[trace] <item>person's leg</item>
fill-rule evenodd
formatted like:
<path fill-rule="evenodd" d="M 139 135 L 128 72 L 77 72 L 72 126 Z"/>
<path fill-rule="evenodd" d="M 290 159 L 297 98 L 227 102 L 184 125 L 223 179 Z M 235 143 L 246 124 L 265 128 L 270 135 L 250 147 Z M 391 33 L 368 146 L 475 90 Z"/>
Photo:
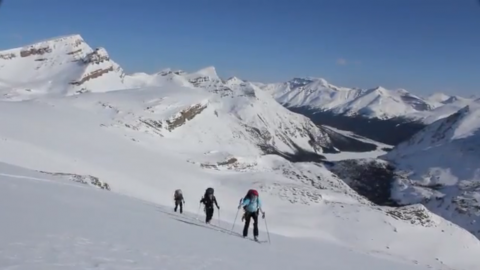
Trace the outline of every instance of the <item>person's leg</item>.
<path fill-rule="evenodd" d="M 254 220 L 253 226 L 254 228 L 253 229 L 254 237 L 258 237 L 259 233 L 258 226 L 258 213 L 256 212 L 252 214 L 253 222 Z"/>
<path fill-rule="evenodd" d="M 183 213 L 183 202 L 181 201 L 179 201 L 180 213 Z"/>
<path fill-rule="evenodd" d="M 214 215 L 214 208 L 212 204 L 210 215 L 209 222 L 211 221 Z"/>
<path fill-rule="evenodd" d="M 176 199 L 175 201 L 175 205 L 174 212 L 178 211 L 177 210 L 178 205 L 178 201 Z"/>
<path fill-rule="evenodd" d="M 211 220 L 213 216 L 214 210 L 214 209 L 212 206 L 211 208 L 207 208 L 206 211 L 206 223 L 209 223 Z"/>
<path fill-rule="evenodd" d="M 250 223 L 251 216 L 250 213 L 246 212 L 245 215 L 245 221 L 243 231 L 243 235 L 245 238 L 248 234 L 248 231 Z"/>

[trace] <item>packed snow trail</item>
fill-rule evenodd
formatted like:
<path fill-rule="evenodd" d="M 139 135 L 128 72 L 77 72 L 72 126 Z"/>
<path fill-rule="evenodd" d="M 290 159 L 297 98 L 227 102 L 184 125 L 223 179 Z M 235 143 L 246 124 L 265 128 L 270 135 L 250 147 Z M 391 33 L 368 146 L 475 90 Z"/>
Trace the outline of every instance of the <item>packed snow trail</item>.
<path fill-rule="evenodd" d="M 0 265 L 0 269 L 49 269 L 180 269 L 184 270 L 193 269 L 299 269 L 364 269 L 379 270 L 430 269 L 426 266 L 420 266 L 386 257 L 381 258 L 377 255 L 361 254 L 345 248 L 317 241 L 294 239 L 276 236 L 273 245 L 261 245 L 221 232 L 213 226 L 210 228 L 190 215 L 183 216 L 172 211 L 167 215 L 168 209 L 99 189 L 92 188 L 75 183 L 63 182 L 56 180 L 14 177 L 3 175 L 0 179 Z"/>

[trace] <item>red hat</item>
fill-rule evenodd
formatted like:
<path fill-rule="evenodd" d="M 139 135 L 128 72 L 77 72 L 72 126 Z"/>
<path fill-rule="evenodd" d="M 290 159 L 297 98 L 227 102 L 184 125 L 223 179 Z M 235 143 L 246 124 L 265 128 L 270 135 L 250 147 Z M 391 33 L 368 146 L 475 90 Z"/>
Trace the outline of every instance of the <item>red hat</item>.
<path fill-rule="evenodd" d="M 253 190 L 251 191 L 252 195 L 257 196 L 259 196 L 258 192 L 256 191 L 258 190 Z"/>

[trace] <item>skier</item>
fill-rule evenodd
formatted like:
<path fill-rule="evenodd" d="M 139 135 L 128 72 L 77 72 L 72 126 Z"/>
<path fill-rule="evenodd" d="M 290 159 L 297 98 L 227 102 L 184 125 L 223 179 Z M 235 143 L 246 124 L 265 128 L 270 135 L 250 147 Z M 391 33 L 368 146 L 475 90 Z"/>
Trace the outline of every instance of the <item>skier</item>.
<path fill-rule="evenodd" d="M 245 213 L 244 215 L 245 223 L 243 231 L 243 238 L 247 237 L 248 233 L 248 229 L 250 224 L 250 220 L 253 219 L 254 221 L 254 227 L 253 232 L 255 241 L 258 241 L 259 230 L 258 229 L 258 218 L 259 212 L 262 212 L 262 218 L 265 219 L 265 212 L 261 208 L 261 203 L 258 192 L 255 190 L 249 190 L 249 191 L 243 201 L 238 207 L 238 209 L 244 206 Z"/>
<path fill-rule="evenodd" d="M 182 191 L 181 189 L 176 189 L 174 195 L 175 206 L 174 210 L 176 213 L 178 205 L 180 208 L 180 213 L 183 213 L 183 205 L 185 202 Z"/>
<path fill-rule="evenodd" d="M 214 189 L 210 187 L 211 188 L 207 188 L 207 189 L 204 196 L 199 202 L 204 204 L 204 211 L 206 214 L 206 218 L 205 223 L 209 224 L 212 218 L 214 213 L 214 209 L 213 205 L 214 203 L 219 211 L 220 208 L 214 195 Z"/>

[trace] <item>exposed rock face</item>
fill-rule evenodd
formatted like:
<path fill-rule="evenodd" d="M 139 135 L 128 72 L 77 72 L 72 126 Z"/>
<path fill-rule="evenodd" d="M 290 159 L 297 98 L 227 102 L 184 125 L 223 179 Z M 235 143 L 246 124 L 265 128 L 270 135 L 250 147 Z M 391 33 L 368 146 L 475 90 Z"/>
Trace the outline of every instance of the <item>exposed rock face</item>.
<path fill-rule="evenodd" d="M 168 130 L 171 131 L 176 128 L 183 125 L 184 124 L 188 121 L 191 120 L 197 115 L 207 108 L 207 106 L 205 105 L 200 104 L 196 104 L 187 109 L 183 110 L 179 113 L 179 115 L 172 119 L 166 121 Z"/>
<path fill-rule="evenodd" d="M 85 64 L 97 64 L 97 65 L 105 61 L 110 61 L 110 58 L 108 54 L 104 48 L 96 48 L 94 51 L 89 53 L 82 59 Z"/>
<path fill-rule="evenodd" d="M 48 47 L 36 48 L 31 48 L 24 50 L 21 51 L 20 54 L 21 57 L 27 57 L 33 55 L 42 55 L 53 52 L 51 48 L 47 46 Z"/>
<path fill-rule="evenodd" d="M 9 60 L 15 58 L 16 56 L 16 54 L 12 53 L 3 53 L 5 54 L 0 54 L 0 58 L 5 60 Z"/>
<path fill-rule="evenodd" d="M 335 162 L 331 168 L 332 172 L 336 174 L 361 195 L 378 205 L 387 206 L 399 206 L 399 204 L 392 199 L 391 193 L 393 180 L 395 175 L 394 170 L 395 168 L 387 162 L 375 159 L 367 159 L 365 160 L 346 160 Z"/>
<path fill-rule="evenodd" d="M 95 70 L 87 74 L 78 81 L 74 81 L 70 83 L 73 85 L 75 85 L 79 86 L 92 79 L 98 78 L 98 77 L 102 76 L 102 75 L 114 70 L 113 67 L 110 67 L 106 69 L 101 69 Z"/>
<path fill-rule="evenodd" d="M 40 171 L 42 173 L 58 176 L 64 177 L 65 179 L 76 182 L 88 185 L 91 185 L 99 188 L 109 190 L 109 192 L 111 188 L 109 184 L 105 182 L 100 181 L 98 177 L 93 176 L 89 175 L 82 175 L 67 173 L 54 173 L 50 172 Z"/>
<path fill-rule="evenodd" d="M 420 225 L 426 227 L 433 227 L 437 224 L 432 215 L 430 211 L 424 206 L 419 204 L 414 204 L 416 205 L 405 206 L 388 210 L 387 209 L 387 214 L 397 219 L 406 221 L 412 224 L 416 225 Z"/>
<path fill-rule="evenodd" d="M 113 62 L 112 63 L 107 51 L 103 48 L 97 48 L 87 54 L 81 58 L 81 62 L 85 67 L 85 71 L 92 69 L 96 69 L 89 72 L 85 72 L 79 80 L 73 81 L 69 84 L 79 86 L 83 85 L 87 82 L 101 77 L 108 73 L 114 73 L 114 75 L 118 80 L 118 84 L 120 89 L 124 87 L 123 84 L 123 79 L 125 75 L 123 71 L 120 66 Z M 81 90 L 89 90 L 87 85 L 86 89 L 84 88 Z"/>

